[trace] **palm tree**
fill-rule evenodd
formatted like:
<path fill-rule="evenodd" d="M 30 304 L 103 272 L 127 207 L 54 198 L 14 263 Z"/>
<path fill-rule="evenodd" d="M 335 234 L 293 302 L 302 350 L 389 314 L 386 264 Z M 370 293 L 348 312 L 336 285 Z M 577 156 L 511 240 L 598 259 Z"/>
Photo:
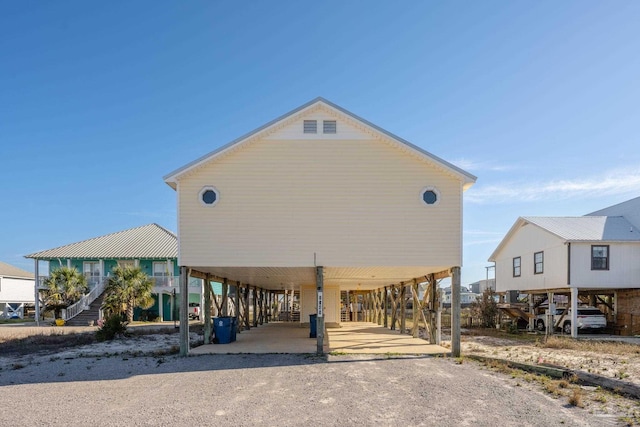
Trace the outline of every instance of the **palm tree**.
<path fill-rule="evenodd" d="M 88 291 L 88 287 L 86 279 L 76 268 L 61 267 L 51 271 L 49 276 L 44 282 L 46 288 L 43 292 L 43 301 L 44 305 L 47 310 L 54 310 L 54 315 L 56 319 L 61 317 L 61 311 L 66 308 L 75 303 Z"/>
<path fill-rule="evenodd" d="M 133 321 L 133 316 L 134 308 L 139 307 L 146 309 L 152 307 L 155 301 L 152 295 L 153 281 L 138 267 L 127 266 L 123 267 L 117 266 L 112 271 L 112 275 L 108 280 L 105 288 L 104 299 L 102 307 L 107 313 L 114 314 L 120 314 L 124 313 L 128 322 Z"/>

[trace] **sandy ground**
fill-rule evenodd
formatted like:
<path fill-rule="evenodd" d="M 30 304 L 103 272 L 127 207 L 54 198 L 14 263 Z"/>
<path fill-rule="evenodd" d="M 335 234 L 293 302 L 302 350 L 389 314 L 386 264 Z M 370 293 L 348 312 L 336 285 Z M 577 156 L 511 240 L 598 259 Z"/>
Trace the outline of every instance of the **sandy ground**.
<path fill-rule="evenodd" d="M 618 354 L 602 353 L 565 349 L 560 350 L 540 347 L 534 343 L 484 336 L 463 336 L 462 351 L 466 354 L 475 354 L 487 357 L 496 358 L 531 364 L 539 364 L 543 363 L 557 365 L 574 370 L 580 370 L 610 378 L 622 379 L 640 386 L 640 339 L 631 339 L 626 341 L 638 343 L 638 350 L 634 353 Z M 597 339 L 602 337 L 595 336 L 586 339 Z"/>
<path fill-rule="evenodd" d="M 20 368 L 0 371 L 0 395 L 4 413 L 19 415 L 33 425 L 71 426 L 78 425 L 200 425 L 247 426 L 262 425 L 295 426 L 299 425 L 466 426 L 536 426 L 547 425 L 596 426 L 619 424 L 617 414 L 597 413 L 567 405 L 565 401 L 519 386 L 510 378 L 481 369 L 475 364 L 456 364 L 453 359 L 420 357 L 384 358 L 358 355 L 318 357 L 309 355 L 211 355 L 182 358 L 176 356 L 136 357 L 121 355 L 108 357 L 53 358 L 33 362 Z"/>
<path fill-rule="evenodd" d="M 467 359 L 415 356 L 330 355 L 326 356 L 278 354 L 252 355 L 207 355 L 184 358 L 169 353 L 178 346 L 178 334 L 155 334 L 93 344 L 48 354 L 33 354 L 9 357 L 0 353 L 0 399 L 3 413 L 18 415 L 33 425 L 71 426 L 78 425 L 151 425 L 204 424 L 241 426 L 268 425 L 290 426 L 308 424 L 324 426 L 345 425 L 432 426 L 532 426 L 553 425 L 588 426 L 627 425 L 640 419 L 638 402 L 587 387 L 580 390 L 584 395 L 583 408 L 569 405 L 567 390 L 558 395 L 546 392 L 541 384 L 523 377 L 497 372 Z M 464 336 L 463 350 L 491 357 L 502 356 L 530 363 L 534 359 L 559 360 L 558 350 L 539 349 L 532 345 L 516 345 L 510 340 L 501 341 L 495 338 Z M 632 366 L 628 378 L 636 377 L 637 361 L 635 357 L 622 364 Z M 582 355 L 566 356 L 565 363 L 576 363 Z M 607 358 L 600 355 L 600 367 L 604 369 Z M 192 343 L 202 339 L 196 334 L 191 334 Z"/>

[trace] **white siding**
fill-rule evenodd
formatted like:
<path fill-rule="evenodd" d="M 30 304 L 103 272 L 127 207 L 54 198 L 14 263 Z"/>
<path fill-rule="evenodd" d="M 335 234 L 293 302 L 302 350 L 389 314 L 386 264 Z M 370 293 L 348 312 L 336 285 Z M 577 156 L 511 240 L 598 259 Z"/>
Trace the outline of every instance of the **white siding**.
<path fill-rule="evenodd" d="M 461 265 L 461 183 L 459 179 L 429 163 L 380 140 L 323 138 L 319 140 L 291 139 L 263 139 L 243 147 L 185 175 L 178 185 L 180 265 L 245 267 L 254 266 L 313 267 L 315 253 L 317 266 L 450 266 Z M 197 197 L 203 186 L 213 186 L 219 191 L 220 199 L 215 207 L 204 206 Z M 437 206 L 425 206 L 421 200 L 421 190 L 427 186 L 438 187 L 441 201 Z M 304 116 L 296 125 L 301 136 Z M 344 137 L 341 132 L 342 123 L 338 123 L 338 137 Z"/>
<path fill-rule="evenodd" d="M 591 270 L 591 248 L 592 244 L 572 243 L 571 266 L 571 283 L 581 288 L 635 288 L 640 287 L 640 243 L 609 243 L 610 260 L 609 270 Z M 608 243 L 604 242 L 599 244 L 605 245 Z"/>
<path fill-rule="evenodd" d="M 4 277 L 0 277 L 0 302 L 9 302 L 34 303 L 35 298 L 34 295 L 34 279 L 25 279 Z"/>
<path fill-rule="evenodd" d="M 567 248 L 562 239 L 531 224 L 526 224 L 515 232 L 513 236 L 496 256 L 496 291 L 501 292 L 512 290 L 537 290 L 567 287 Z M 544 251 L 544 272 L 540 274 L 534 274 L 534 253 Z M 513 258 L 521 256 L 521 277 L 513 277 Z"/>

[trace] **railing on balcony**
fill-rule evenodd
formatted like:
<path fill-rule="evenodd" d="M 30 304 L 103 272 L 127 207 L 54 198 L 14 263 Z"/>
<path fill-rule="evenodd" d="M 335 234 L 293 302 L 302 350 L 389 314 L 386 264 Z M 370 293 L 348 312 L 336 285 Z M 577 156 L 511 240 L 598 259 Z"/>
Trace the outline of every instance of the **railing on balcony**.
<path fill-rule="evenodd" d="M 151 279 L 154 283 L 154 287 L 163 289 L 177 287 L 179 286 L 179 276 L 152 276 Z"/>
<path fill-rule="evenodd" d="M 152 276 L 151 278 L 154 282 L 154 288 L 155 288 L 161 291 L 175 288 L 177 291 L 179 287 L 179 276 Z M 198 280 L 189 280 L 189 288 L 201 288 L 201 282 Z"/>
<path fill-rule="evenodd" d="M 66 312 L 64 319 L 67 321 L 71 319 L 77 315 L 84 310 L 88 309 L 93 301 L 101 295 L 104 290 L 106 284 L 107 278 L 105 277 L 100 277 L 99 280 L 92 280 L 92 284 L 90 284 L 90 289 L 89 293 L 85 294 L 80 300 L 71 306 L 67 307 Z M 92 276 L 92 279 L 97 279 L 96 276 Z"/>

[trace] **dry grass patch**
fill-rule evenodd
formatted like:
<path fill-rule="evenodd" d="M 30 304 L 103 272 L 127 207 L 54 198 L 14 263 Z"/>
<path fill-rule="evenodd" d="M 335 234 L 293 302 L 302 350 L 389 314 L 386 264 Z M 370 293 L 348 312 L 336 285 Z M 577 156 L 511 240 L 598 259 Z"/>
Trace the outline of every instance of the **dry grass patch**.
<path fill-rule="evenodd" d="M 540 348 L 559 349 L 582 351 L 587 351 L 602 354 L 629 355 L 640 354 L 640 346 L 621 342 L 589 340 L 576 340 L 566 337 L 561 337 L 553 336 L 548 338 L 545 342 L 538 340 L 535 345 Z"/>

